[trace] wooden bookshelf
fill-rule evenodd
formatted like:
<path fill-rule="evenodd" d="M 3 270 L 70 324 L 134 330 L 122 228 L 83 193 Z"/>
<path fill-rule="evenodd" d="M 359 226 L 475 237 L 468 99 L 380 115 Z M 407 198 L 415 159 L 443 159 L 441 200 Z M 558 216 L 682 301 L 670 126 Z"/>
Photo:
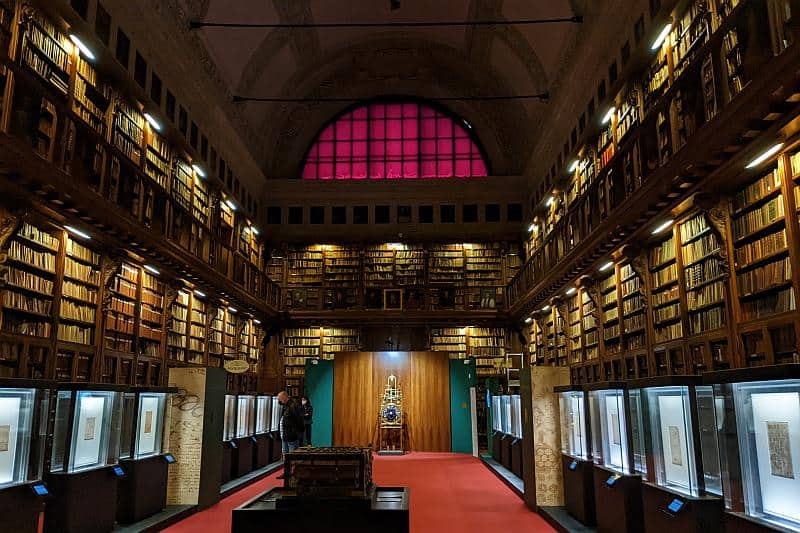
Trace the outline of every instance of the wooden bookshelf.
<path fill-rule="evenodd" d="M 430 346 L 432 351 L 439 351 L 448 352 L 450 359 L 466 359 L 467 355 L 467 328 L 451 327 L 446 328 L 431 328 Z"/>
<path fill-rule="evenodd" d="M 171 165 L 172 157 L 171 148 L 165 138 L 150 127 L 147 138 L 147 144 L 144 171 L 147 176 L 163 190 L 169 190 L 170 185 Z"/>
<path fill-rule="evenodd" d="M 118 273 L 112 281 L 110 289 L 111 296 L 109 309 L 106 315 L 106 328 L 104 336 L 104 349 L 133 354 L 135 350 L 134 340 L 135 336 L 136 306 L 137 300 L 140 269 L 131 263 L 123 262 Z"/>
<path fill-rule="evenodd" d="M 187 343 L 189 328 L 188 326 L 190 297 L 189 293 L 179 289 L 170 310 L 171 315 L 167 332 L 167 353 L 168 359 L 178 362 L 189 362 L 187 359 Z"/>
<path fill-rule="evenodd" d="M 364 252 L 364 282 L 366 287 L 390 287 L 394 285 L 395 281 L 395 250 L 387 244 L 373 246 L 367 247 Z"/>
<path fill-rule="evenodd" d="M 584 353 L 582 319 L 582 304 L 581 295 L 576 287 L 573 294 L 567 296 L 564 304 L 566 309 L 567 318 L 566 322 L 567 338 L 568 364 L 577 364 L 583 362 L 584 358 Z"/>
<path fill-rule="evenodd" d="M 141 354 L 153 358 L 160 358 L 164 348 L 164 333 L 165 313 L 164 304 L 165 284 L 152 274 L 143 270 L 142 275 L 141 303 L 139 321 L 139 345 Z"/>
<path fill-rule="evenodd" d="M 468 335 L 467 344 L 469 357 L 475 359 L 477 376 L 481 377 L 496 376 L 502 375 L 503 364 L 506 359 L 506 334 L 504 328 L 495 328 L 467 327 Z"/>
<path fill-rule="evenodd" d="M 89 62 L 80 57 L 76 57 L 76 65 L 75 86 L 73 94 L 72 105 L 73 112 L 77 116 L 97 134 L 105 138 L 108 127 L 109 112 L 114 96 L 110 84 L 106 83 Z"/>
<path fill-rule="evenodd" d="M 145 120 L 143 115 L 133 106 L 129 104 L 123 99 L 117 99 L 114 112 L 112 139 L 113 143 L 119 151 L 137 166 L 142 163 L 142 157 L 144 137 L 144 130 Z"/>
<path fill-rule="evenodd" d="M 322 329 L 322 359 L 333 359 L 336 352 L 345 352 L 358 351 L 360 344 L 360 333 L 358 328 L 326 327 Z"/>
<path fill-rule="evenodd" d="M 191 294 L 191 313 L 189 314 L 188 331 L 188 358 L 187 362 L 200 365 L 206 365 L 206 360 L 205 356 L 206 350 L 206 330 L 208 319 L 208 311 L 206 302 L 195 294 Z"/>
<path fill-rule="evenodd" d="M 101 262 L 100 255 L 77 241 L 70 236 L 67 236 L 64 264 L 64 278 L 61 285 L 59 305 L 58 340 L 64 342 L 93 346 L 95 342 Z"/>
<path fill-rule="evenodd" d="M 225 309 L 218 306 L 210 306 L 209 314 L 212 317 L 209 326 L 208 349 L 208 366 L 217 367 L 221 367 L 223 363 L 223 356 L 224 348 L 223 339 L 225 331 Z"/>

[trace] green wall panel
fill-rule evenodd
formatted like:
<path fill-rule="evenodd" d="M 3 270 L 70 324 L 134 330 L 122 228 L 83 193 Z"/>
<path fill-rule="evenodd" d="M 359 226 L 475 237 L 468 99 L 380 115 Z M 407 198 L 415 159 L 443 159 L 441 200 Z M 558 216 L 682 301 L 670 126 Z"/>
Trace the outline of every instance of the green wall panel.
<path fill-rule="evenodd" d="M 470 388 L 475 386 L 476 378 L 475 360 L 450 360 L 450 402 L 451 424 L 451 452 L 472 454 L 472 415 L 470 403 Z"/>
<path fill-rule="evenodd" d="M 317 361 L 307 361 L 305 371 L 305 387 L 306 393 L 310 399 L 313 407 L 312 444 L 318 447 L 327 447 L 332 446 L 333 391 L 334 381 L 334 365 L 332 360 L 319 360 Z"/>

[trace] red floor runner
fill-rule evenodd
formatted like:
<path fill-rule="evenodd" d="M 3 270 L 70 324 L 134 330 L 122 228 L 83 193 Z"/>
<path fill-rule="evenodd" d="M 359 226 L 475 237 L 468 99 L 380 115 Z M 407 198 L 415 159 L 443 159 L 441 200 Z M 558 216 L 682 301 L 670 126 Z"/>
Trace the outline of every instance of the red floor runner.
<path fill-rule="evenodd" d="M 520 499 L 514 494 L 477 459 L 466 455 L 443 453 L 413 453 L 402 457 L 376 457 L 374 463 L 374 481 L 380 485 L 406 486 L 411 488 L 411 533 L 439 533 L 443 531 L 457 531 L 461 533 L 486 533 L 494 531 L 550 532 L 554 530 L 538 515 L 529 511 Z M 221 532 L 230 531 L 232 510 L 261 492 L 279 483 L 275 474 L 227 498 L 211 508 L 194 515 L 166 530 L 171 533 L 186 533 L 216 531 Z"/>

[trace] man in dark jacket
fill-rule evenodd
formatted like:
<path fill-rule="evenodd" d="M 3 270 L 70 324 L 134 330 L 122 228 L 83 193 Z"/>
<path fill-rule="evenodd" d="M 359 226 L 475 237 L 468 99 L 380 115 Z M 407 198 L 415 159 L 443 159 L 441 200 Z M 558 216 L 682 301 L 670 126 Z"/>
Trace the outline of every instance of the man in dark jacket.
<path fill-rule="evenodd" d="M 283 390 L 278 395 L 278 400 L 282 407 L 279 428 L 282 445 L 282 452 L 285 454 L 298 448 L 300 440 L 304 431 L 303 408 Z M 276 479 L 285 479 L 283 474 Z"/>

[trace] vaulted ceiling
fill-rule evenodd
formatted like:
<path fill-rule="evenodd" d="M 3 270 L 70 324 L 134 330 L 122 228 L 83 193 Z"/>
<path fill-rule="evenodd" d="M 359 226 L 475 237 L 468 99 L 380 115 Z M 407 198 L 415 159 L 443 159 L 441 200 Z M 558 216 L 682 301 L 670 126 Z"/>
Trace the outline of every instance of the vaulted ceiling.
<path fill-rule="evenodd" d="M 196 30 L 232 94 L 247 97 L 351 97 L 355 100 L 390 95 L 409 95 L 428 98 L 480 95 L 532 94 L 552 91 L 581 27 L 577 23 L 558 24 L 411 28 L 205 28 Z M 191 19 L 216 22 L 284 24 L 344 22 L 348 23 L 540 19 L 582 15 L 589 0 L 401 0 L 399 9 L 390 10 L 390 0 L 181 0 Z M 257 138 L 248 140 L 267 177 L 296 177 L 300 173 L 304 153 L 324 124 L 350 104 L 343 102 L 238 103 Z M 450 100 L 444 105 L 471 122 L 490 159 L 496 175 L 521 175 L 537 138 L 537 131 L 548 105 L 537 100 Z"/>

